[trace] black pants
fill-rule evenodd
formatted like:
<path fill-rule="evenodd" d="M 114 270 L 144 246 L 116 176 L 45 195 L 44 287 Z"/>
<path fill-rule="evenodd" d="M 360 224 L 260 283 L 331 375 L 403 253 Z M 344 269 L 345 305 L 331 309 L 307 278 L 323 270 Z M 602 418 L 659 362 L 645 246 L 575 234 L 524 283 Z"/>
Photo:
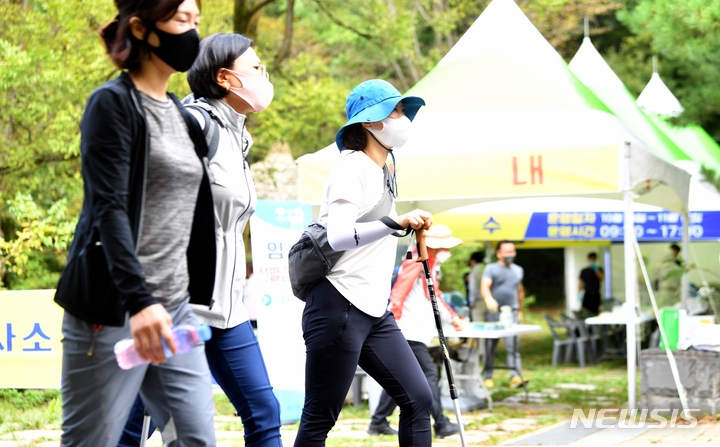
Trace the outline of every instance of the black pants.
<path fill-rule="evenodd" d="M 600 306 L 601 300 L 599 291 L 587 291 L 586 289 L 583 298 L 582 307 L 592 313 L 594 315 L 598 315 Z"/>
<path fill-rule="evenodd" d="M 358 365 L 381 385 L 395 400 L 401 408 L 399 428 L 399 446 L 425 447 L 431 445 L 430 412 L 432 404 L 432 394 L 424 375 L 413 353 L 389 311 L 379 318 L 371 317 L 352 306 L 325 278 L 316 284 L 307 299 L 302 319 L 302 325 L 306 347 L 306 365 L 305 402 L 297 437 L 294 446 L 299 447 L 324 446 L 329 431 L 334 425 L 341 410 Z"/>
<path fill-rule="evenodd" d="M 439 380 L 439 375 L 437 366 L 434 362 L 425 344 L 417 341 L 407 341 L 414 354 L 426 378 L 432 392 L 433 398 L 431 412 L 434 422 L 434 426 L 436 430 L 440 429 L 450 422 L 448 418 L 443 414 L 440 397 Z M 386 418 L 391 415 L 397 405 L 387 392 L 383 391 L 379 400 L 378 405 L 372 417 L 372 425 L 382 425 L 387 424 Z"/>

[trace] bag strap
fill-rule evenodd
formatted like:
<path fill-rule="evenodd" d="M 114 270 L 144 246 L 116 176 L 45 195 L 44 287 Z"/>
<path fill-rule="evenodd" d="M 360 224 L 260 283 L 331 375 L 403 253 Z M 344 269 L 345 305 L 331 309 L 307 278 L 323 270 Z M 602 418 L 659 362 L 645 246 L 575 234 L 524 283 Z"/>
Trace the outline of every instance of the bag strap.
<path fill-rule="evenodd" d="M 219 133 L 220 119 L 210 110 L 200 104 L 197 101 L 186 105 L 187 108 L 190 108 L 199 112 L 205 121 L 205 125 L 203 129 L 203 133 L 208 147 L 208 159 L 211 160 L 217 152 L 219 144 Z"/>
<path fill-rule="evenodd" d="M 391 177 L 389 171 L 389 169 L 386 164 L 383 168 L 384 176 L 383 182 L 385 186 L 383 195 L 376 205 L 357 220 L 357 222 L 366 222 L 378 220 L 389 213 L 392 207 L 393 199 L 391 183 Z M 380 216 L 376 217 L 379 212 Z"/>

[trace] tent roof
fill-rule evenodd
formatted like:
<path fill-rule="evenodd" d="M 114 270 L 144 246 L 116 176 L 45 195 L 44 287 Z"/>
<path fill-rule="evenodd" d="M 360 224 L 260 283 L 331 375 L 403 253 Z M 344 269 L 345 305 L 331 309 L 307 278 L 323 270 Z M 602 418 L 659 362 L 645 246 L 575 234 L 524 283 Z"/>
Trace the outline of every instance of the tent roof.
<path fill-rule="evenodd" d="M 694 161 L 679 161 L 675 164 L 691 175 L 689 190 L 689 211 L 720 211 L 720 194 L 713 184 L 708 184 L 701 173 L 700 164 Z"/>
<path fill-rule="evenodd" d="M 637 104 L 644 110 L 649 113 L 667 116 L 679 116 L 684 110 L 678 99 L 674 95 L 662 80 L 657 72 L 653 72 L 650 80 L 637 99 Z"/>
<path fill-rule="evenodd" d="M 692 160 L 716 171 L 720 174 L 720 146 L 702 127 L 695 125 L 684 127 L 674 126 L 668 122 L 663 117 L 655 115 L 651 117 L 658 127 L 664 130 L 667 135 L 692 158 Z"/>
<path fill-rule="evenodd" d="M 501 200 L 469 205 L 446 211 L 441 214 L 471 214 L 477 212 L 523 213 L 534 212 L 569 212 L 582 211 L 605 212 L 622 212 L 624 208 L 624 203 L 617 200 L 603 199 L 591 199 L 576 197 L 533 197 Z M 708 184 L 702 177 L 698 163 L 691 161 L 679 161 L 678 166 L 692 175 L 690 182 L 690 211 L 720 211 L 720 196 L 712 185 Z M 640 203 L 634 203 L 634 211 L 663 211 L 661 207 Z"/>
<path fill-rule="evenodd" d="M 660 160 L 571 72 L 562 58 L 542 36 L 512 0 L 494 0 L 445 57 L 409 93 L 423 97 L 428 105 L 420 110 L 413 124 L 413 134 L 405 147 L 395 150 L 399 185 L 398 210 L 421 208 L 434 212 L 468 204 L 514 197 L 569 196 L 620 198 L 625 175 L 624 148 L 627 141 L 631 149 L 630 178 L 638 194 L 638 200 L 676 211 L 686 210 L 688 174 Z M 317 202 L 321 200 L 324 181 L 339 155 L 336 147 L 332 145 L 322 150 L 299 158 L 299 199 Z"/>
<path fill-rule="evenodd" d="M 690 159 L 673 141 L 660 130 L 636 104 L 632 95 L 593 45 L 589 37 L 585 37 L 578 51 L 569 64 L 570 69 L 592 92 L 596 94 L 623 123 L 648 146 L 654 154 L 671 163 L 677 160 L 685 160 Z"/>
<path fill-rule="evenodd" d="M 675 126 L 665 120 L 666 116 L 676 116 L 682 113 L 683 109 L 679 102 L 662 80 L 656 71 L 637 99 L 637 104 L 646 111 L 653 122 L 686 153 L 694 160 L 720 173 L 720 146 L 700 126 L 694 125 L 683 127 Z"/>

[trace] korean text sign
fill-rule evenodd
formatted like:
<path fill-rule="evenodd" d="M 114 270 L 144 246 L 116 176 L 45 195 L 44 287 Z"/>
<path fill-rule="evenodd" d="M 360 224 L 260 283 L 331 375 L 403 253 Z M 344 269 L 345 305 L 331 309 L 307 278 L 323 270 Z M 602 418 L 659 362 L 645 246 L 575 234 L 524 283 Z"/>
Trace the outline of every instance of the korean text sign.
<path fill-rule="evenodd" d="M 61 329 L 63 310 L 52 301 L 56 290 L 31 290 L 27 291 L 0 291 L 0 388 L 60 388 L 60 383 L 62 356 Z"/>

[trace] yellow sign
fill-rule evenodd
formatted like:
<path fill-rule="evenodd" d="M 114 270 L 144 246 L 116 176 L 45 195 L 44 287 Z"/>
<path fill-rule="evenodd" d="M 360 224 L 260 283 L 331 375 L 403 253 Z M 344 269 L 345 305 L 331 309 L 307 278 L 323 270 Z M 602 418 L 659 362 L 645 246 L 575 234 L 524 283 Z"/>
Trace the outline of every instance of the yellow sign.
<path fill-rule="evenodd" d="M 52 301 L 56 290 L 32 290 L 28 291 L 0 291 L 0 388 L 60 388 L 62 356 L 61 331 L 63 310 Z"/>
<path fill-rule="evenodd" d="M 438 213 L 433 216 L 434 223 L 445 225 L 452 229 L 453 235 L 468 242 L 511 240 L 518 241 L 524 239 L 532 213 L 511 213 L 507 212 L 481 213 L 460 212 L 451 210 Z"/>
<path fill-rule="evenodd" d="M 587 194 L 619 191 L 618 175 L 617 146 L 604 147 L 565 149 L 529 152 L 524 150 L 501 152 L 473 152 L 444 155 L 441 147 L 434 155 L 420 156 L 407 153 L 403 157 L 397 156 L 397 178 L 399 186 L 399 201 L 441 200 L 452 198 L 504 198 L 538 195 Z M 321 200 L 324 183 L 335 161 L 330 160 L 299 162 L 299 199 L 316 203 Z"/>

